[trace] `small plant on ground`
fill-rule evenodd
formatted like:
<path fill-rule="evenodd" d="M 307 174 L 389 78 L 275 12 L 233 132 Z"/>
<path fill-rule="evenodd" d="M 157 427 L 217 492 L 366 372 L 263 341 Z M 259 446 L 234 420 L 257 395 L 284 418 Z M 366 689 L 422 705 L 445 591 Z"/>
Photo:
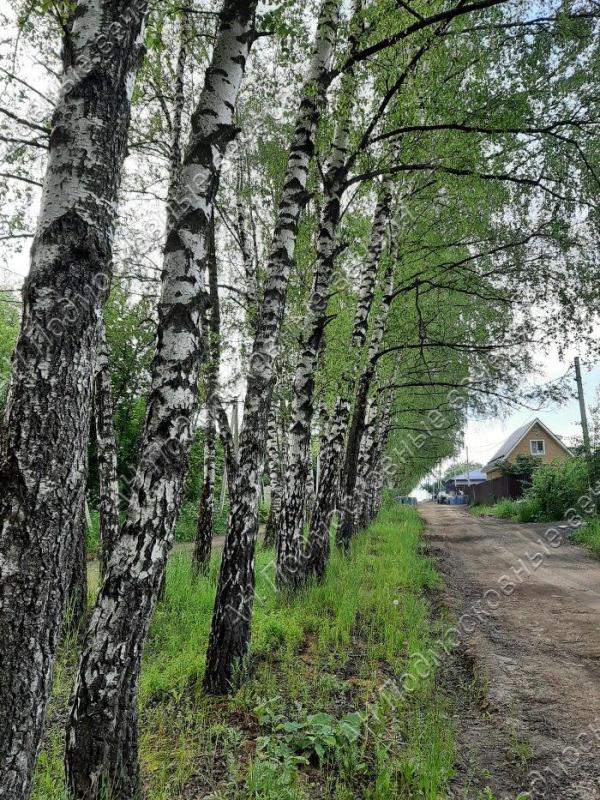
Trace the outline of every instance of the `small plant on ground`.
<path fill-rule="evenodd" d="M 256 757 L 249 767 L 245 797 L 254 800 L 299 800 L 304 797 L 299 785 L 299 775 L 298 768 L 309 763 L 306 758 L 295 753 L 286 741 L 278 737 L 262 737 L 257 740 Z"/>
<path fill-rule="evenodd" d="M 360 738 L 362 726 L 362 719 L 360 714 L 356 712 L 347 714 L 339 720 L 330 714 L 323 712 L 309 715 L 297 721 L 289 721 L 278 723 L 273 732 L 296 752 L 303 755 L 317 766 L 321 766 L 328 760 L 342 761 L 347 752 Z"/>

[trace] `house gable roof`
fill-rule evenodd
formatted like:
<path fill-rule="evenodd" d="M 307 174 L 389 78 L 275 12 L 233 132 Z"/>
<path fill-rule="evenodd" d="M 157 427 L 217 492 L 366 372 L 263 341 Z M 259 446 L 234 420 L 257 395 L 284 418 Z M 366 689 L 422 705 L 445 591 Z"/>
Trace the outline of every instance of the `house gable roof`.
<path fill-rule="evenodd" d="M 462 483 L 466 483 L 470 481 L 475 482 L 486 482 L 486 475 L 482 471 L 473 469 L 468 472 L 470 473 L 465 472 L 458 475 L 453 476 L 446 481 L 446 483 L 458 482 Z"/>
<path fill-rule="evenodd" d="M 562 449 L 570 455 L 573 453 L 566 446 L 563 441 L 550 430 L 539 418 L 536 418 L 513 432 L 507 439 L 496 453 L 484 467 L 484 471 L 491 469 L 496 466 L 501 461 L 505 460 L 535 425 L 539 425 Z"/>

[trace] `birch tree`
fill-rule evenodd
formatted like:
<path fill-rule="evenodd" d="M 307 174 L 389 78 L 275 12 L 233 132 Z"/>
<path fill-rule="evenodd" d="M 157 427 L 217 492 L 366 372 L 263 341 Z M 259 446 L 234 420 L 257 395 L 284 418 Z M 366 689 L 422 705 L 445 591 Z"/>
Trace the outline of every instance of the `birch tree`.
<path fill-rule="evenodd" d="M 105 573 L 108 562 L 117 540 L 119 532 L 119 513 L 120 501 L 117 462 L 117 451 L 113 416 L 114 412 L 112 394 L 112 386 L 106 337 L 103 320 L 100 324 L 99 344 L 94 381 L 94 409 L 93 413 L 95 424 L 99 481 L 99 514 L 101 549 L 101 574 Z"/>
<path fill-rule="evenodd" d="M 348 74 L 343 77 L 336 117 L 336 127 L 329 156 L 323 170 L 323 207 L 321 213 L 313 284 L 302 328 L 298 360 L 292 384 L 291 418 L 288 435 L 289 446 L 281 508 L 281 518 L 277 543 L 277 559 L 276 580 L 279 587 L 293 586 L 302 577 L 300 563 L 302 556 L 306 495 L 309 479 L 311 429 L 313 414 L 314 379 L 327 320 L 327 312 L 336 251 L 336 233 L 341 215 L 341 203 L 349 168 L 348 155 L 352 112 L 356 82 L 354 75 Z M 358 31 L 362 3 L 355 3 L 349 42 L 349 55 L 359 47 Z"/>
<path fill-rule="evenodd" d="M 79 522 L 76 511 L 82 504 L 99 318 L 111 281 L 111 246 L 122 162 L 125 155 L 131 93 L 142 49 L 145 2 L 115 3 L 81 0 L 76 5 L 64 58 L 61 91 L 52 119 L 47 167 L 37 228 L 31 252 L 30 273 L 24 286 L 21 330 L 14 355 L 0 462 L 0 473 L 3 490 L 0 500 L 0 637 L 3 643 L 0 670 L 0 782 L 5 798 L 27 797 L 41 731 L 65 604 Z"/>
<path fill-rule="evenodd" d="M 203 274 L 206 256 L 206 242 L 221 165 L 228 144 L 235 134 L 233 116 L 254 34 L 255 2 L 240 3 L 226 0 L 221 11 L 217 40 L 200 99 L 193 116 L 190 139 L 184 153 L 178 199 L 168 225 L 164 255 L 158 331 L 141 453 L 125 522 L 108 566 L 85 640 L 78 670 L 67 733 L 66 774 L 68 795 L 84 800 L 108 796 L 128 800 L 141 792 L 137 746 L 136 697 L 141 657 L 150 619 L 162 581 L 185 481 L 189 448 L 192 440 L 200 362 L 202 357 L 201 320 L 205 299 Z"/>
<path fill-rule="evenodd" d="M 222 558 L 206 662 L 204 685 L 209 692 L 222 693 L 230 690 L 235 671 L 242 668 L 248 656 L 254 589 L 254 551 L 257 533 L 257 517 L 267 424 L 274 379 L 274 367 L 288 283 L 292 266 L 300 212 L 306 201 L 306 185 L 309 166 L 314 149 L 315 133 L 325 100 L 336 30 L 339 4 L 337 0 L 324 0 L 319 15 L 317 37 L 307 80 L 295 125 L 264 287 L 263 297 L 250 364 L 244 408 L 244 419 L 236 478 L 230 485 L 230 508 L 227 534 Z"/>
<path fill-rule="evenodd" d="M 329 532 L 332 512 L 337 502 L 342 453 L 344 447 L 354 380 L 361 352 L 366 340 L 369 313 L 374 299 L 379 261 L 384 248 L 386 233 L 389 223 L 391 196 L 391 185 L 387 183 L 382 186 L 374 214 L 370 244 L 361 278 L 353 325 L 349 365 L 342 379 L 342 386 L 330 421 L 325 450 L 321 455 L 321 465 L 320 482 L 310 523 L 307 555 L 303 562 L 303 579 L 311 573 L 320 580 L 323 576 L 329 551 Z"/>
<path fill-rule="evenodd" d="M 393 255 L 388 253 L 388 261 L 383 278 L 384 289 L 382 298 L 377 310 L 377 314 L 368 348 L 367 359 L 360 376 L 355 394 L 351 419 L 347 436 L 346 447 L 340 482 L 341 496 L 341 517 L 339 525 L 338 539 L 346 549 L 356 528 L 355 509 L 355 493 L 362 438 L 365 427 L 369 394 L 376 370 L 378 357 L 383 345 L 390 308 L 394 299 L 394 275 L 397 259 L 397 250 Z M 394 249 L 401 246 L 399 226 L 394 226 L 390 236 L 390 243 Z"/>
<path fill-rule="evenodd" d="M 210 307 L 209 312 L 209 320 L 204 326 L 208 336 L 208 356 L 206 370 L 206 408 L 207 420 L 205 429 L 203 449 L 203 475 L 197 527 L 197 535 L 193 558 L 194 569 L 199 574 L 206 574 L 210 561 L 213 533 L 215 473 L 216 467 L 217 421 L 220 406 L 219 389 L 220 343 L 220 309 L 215 238 L 215 223 L 213 211 L 209 235 L 207 257 Z M 221 418 L 221 425 L 227 424 L 226 419 Z M 228 460 L 231 468 L 232 456 Z"/>
<path fill-rule="evenodd" d="M 371 493 L 371 481 L 377 454 L 377 444 L 380 432 L 379 428 L 380 410 L 378 403 L 379 396 L 375 393 L 368 398 L 363 435 L 361 441 L 357 466 L 355 519 L 359 528 L 366 528 L 370 522 L 372 509 L 370 505 Z"/>
<path fill-rule="evenodd" d="M 272 403 L 267 428 L 267 445 L 266 449 L 269 469 L 269 479 L 271 495 L 269 513 L 266 525 L 264 540 L 265 547 L 271 547 L 277 545 L 278 532 L 280 528 L 280 517 L 284 477 L 282 467 L 283 457 L 280 436 L 278 413 L 278 407 L 277 403 Z"/>

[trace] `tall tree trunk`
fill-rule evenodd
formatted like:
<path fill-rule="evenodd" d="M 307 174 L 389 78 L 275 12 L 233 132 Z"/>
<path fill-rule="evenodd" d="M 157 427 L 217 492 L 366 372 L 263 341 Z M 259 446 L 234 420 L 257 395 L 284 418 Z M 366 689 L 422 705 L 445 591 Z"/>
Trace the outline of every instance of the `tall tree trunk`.
<path fill-rule="evenodd" d="M 360 521 L 360 526 L 366 529 L 376 515 L 381 497 L 381 489 L 383 485 L 384 473 L 382 461 L 389 435 L 392 403 L 390 392 L 378 393 L 377 399 L 373 396 L 368 414 L 369 422 L 364 436 L 359 467 L 359 484 L 360 490 L 357 494 L 362 506 Z"/>
<path fill-rule="evenodd" d="M 315 499 L 315 475 L 312 457 L 312 455 L 309 448 L 308 461 L 308 471 L 304 507 L 303 527 L 310 519 Z"/>
<path fill-rule="evenodd" d="M 209 337 L 209 358 L 206 373 L 206 398 L 207 421 L 204 438 L 203 478 L 197 526 L 197 533 L 193 559 L 193 567 L 197 575 L 203 575 L 207 573 L 211 558 L 214 521 L 214 496 L 216 457 L 218 401 L 220 356 L 220 307 L 218 291 L 218 276 L 215 239 L 215 223 L 213 210 L 207 256 L 210 304 L 208 331 Z"/>
<path fill-rule="evenodd" d="M 68 593 L 68 607 L 66 616 L 68 629 L 71 633 L 78 634 L 82 632 L 87 610 L 87 570 L 86 549 L 85 545 L 87 524 L 85 510 L 85 499 L 78 512 L 78 530 L 75 538 L 71 574 Z"/>
<path fill-rule="evenodd" d="M 359 456 L 362 438 L 365 427 L 368 398 L 376 371 L 377 364 L 384 340 L 389 313 L 394 297 L 394 273 L 397 260 L 390 255 L 384 278 L 384 291 L 377 313 L 377 317 L 369 345 L 367 360 L 359 380 L 346 446 L 346 450 L 341 480 L 342 501 L 341 506 L 341 518 L 338 534 L 338 540 L 345 549 L 349 546 L 350 540 L 356 529 L 355 508 L 355 494 Z"/>
<path fill-rule="evenodd" d="M 53 114 L 46 173 L 38 223 L 31 251 L 30 273 L 24 284 L 22 326 L 14 355 L 0 462 L 0 634 L 0 783 L 4 798 L 21 800 L 28 794 L 52 679 L 52 670 L 62 622 L 79 520 L 74 512 L 82 502 L 97 343 L 97 323 L 110 286 L 113 234 L 122 162 L 125 155 L 131 93 L 142 47 L 141 31 L 146 10 L 144 2 L 108 2 L 78 0 L 65 53 L 61 93 Z"/>
<path fill-rule="evenodd" d="M 119 508 L 120 502 L 117 463 L 117 450 L 114 426 L 111 376 L 109 366 L 107 342 L 103 322 L 100 326 L 99 343 L 94 384 L 94 415 L 96 430 L 97 453 L 99 480 L 99 510 L 101 553 L 101 575 L 105 574 L 106 568 L 119 534 Z"/>
<path fill-rule="evenodd" d="M 272 404 L 269 416 L 267 434 L 267 456 L 269 467 L 269 476 L 271 492 L 270 505 L 264 538 L 264 547 L 274 547 L 277 542 L 277 533 L 279 529 L 282 494 L 282 452 L 279 439 L 279 429 L 276 404 Z"/>
<path fill-rule="evenodd" d="M 336 251 L 336 233 L 341 214 L 341 202 L 348 175 L 348 155 L 351 119 L 355 100 L 356 78 L 351 72 L 343 76 L 335 116 L 338 120 L 322 179 L 324 200 L 320 221 L 315 272 L 312 289 L 300 339 L 299 356 L 292 384 L 291 418 L 288 435 L 289 453 L 285 475 L 277 556 L 276 581 L 279 588 L 292 588 L 301 584 L 306 576 L 302 561 L 304 555 L 304 528 L 308 487 L 313 481 L 310 453 L 311 429 L 314 413 L 314 379 L 327 321 L 327 312 Z M 348 58 L 358 49 L 362 2 L 355 0 L 348 41 Z"/>
<path fill-rule="evenodd" d="M 258 280 L 256 264 L 252 256 L 248 242 L 244 205 L 242 171 L 240 167 L 238 174 L 236 208 L 236 232 L 244 266 L 245 286 L 246 326 L 251 333 L 255 335 L 258 316 Z"/>
<path fill-rule="evenodd" d="M 179 28 L 178 33 L 178 54 L 174 80 L 174 99 L 171 117 L 171 138 L 169 152 L 169 178 L 167 198 L 167 231 L 176 226 L 177 222 L 178 205 L 182 191 L 182 123 L 185 104 L 185 75 L 188 50 L 189 22 L 189 12 L 181 10 L 178 15 Z"/>
<path fill-rule="evenodd" d="M 315 273 L 307 311 L 303 324 L 298 358 L 292 386 L 291 419 L 288 434 L 289 454 L 283 487 L 280 532 L 278 539 L 276 580 L 279 587 L 293 588 L 301 581 L 303 572 L 301 565 L 307 483 L 309 479 L 311 427 L 314 411 L 313 404 L 315 372 L 326 325 L 330 287 L 334 269 L 336 231 L 340 219 L 341 201 L 347 177 L 345 165 L 348 148 L 350 112 L 348 107 L 334 138 L 328 164 L 323 176 L 323 187 L 325 200 L 320 222 Z"/>
<path fill-rule="evenodd" d="M 198 575 L 207 575 L 211 557 L 214 523 L 214 494 L 216 463 L 216 447 L 217 435 L 216 426 L 213 414 L 209 410 L 204 435 L 203 476 L 197 526 L 197 531 L 193 557 L 193 564 L 194 572 Z"/>
<path fill-rule="evenodd" d="M 357 467 L 357 474 L 355 494 L 355 504 L 356 523 L 359 528 L 365 528 L 369 524 L 368 513 L 368 498 L 370 493 L 372 472 L 371 465 L 377 442 L 378 426 L 378 393 L 370 395 L 367 406 L 364 429 L 361 441 Z"/>
<path fill-rule="evenodd" d="M 141 794 L 137 748 L 136 697 L 142 651 L 164 571 L 183 492 L 197 400 L 197 388 L 202 351 L 201 318 L 205 297 L 203 281 L 207 236 L 220 170 L 226 147 L 236 132 L 232 120 L 254 32 L 255 3 L 226 0 L 221 11 L 217 40 L 200 99 L 192 119 L 192 133 L 184 156 L 180 196 L 166 240 L 156 348 L 140 458 L 126 519 L 96 603 L 84 645 L 75 686 L 66 740 L 66 774 L 68 795 L 81 800 L 97 800 L 108 795 L 112 800 L 130 800 Z"/>
<path fill-rule="evenodd" d="M 323 0 L 319 16 L 316 44 L 295 126 L 266 276 L 263 298 L 249 369 L 237 478 L 231 482 L 228 529 L 222 560 L 206 663 L 205 688 L 211 693 L 224 693 L 231 687 L 235 672 L 244 666 L 248 656 L 254 589 L 254 556 L 261 477 L 268 418 L 275 375 L 274 368 L 287 288 L 294 255 L 300 213 L 306 201 L 306 188 L 309 166 L 313 154 L 316 130 L 325 100 L 337 23 L 339 0 Z"/>
<path fill-rule="evenodd" d="M 320 484 L 311 520 L 306 556 L 303 560 L 306 577 L 312 574 L 319 580 L 323 579 L 329 552 L 329 531 L 339 492 L 339 482 L 342 457 L 350 413 L 350 398 L 354 390 L 355 374 L 365 342 L 368 328 L 368 318 L 374 297 L 379 261 L 384 248 L 385 236 L 390 214 L 391 196 L 390 184 L 385 183 L 380 194 L 374 215 L 370 244 L 362 275 L 354 321 L 349 360 L 351 366 L 342 379 L 341 393 L 336 402 L 330 423 L 329 432 L 321 458 Z"/>
<path fill-rule="evenodd" d="M 390 408 L 389 404 L 382 414 L 381 426 L 378 441 L 373 454 L 372 470 L 373 478 L 373 486 L 368 507 L 367 525 L 370 524 L 379 512 L 381 506 L 383 489 L 385 484 L 385 473 L 383 461 L 383 457 L 387 444 L 389 434 L 390 414 Z"/>

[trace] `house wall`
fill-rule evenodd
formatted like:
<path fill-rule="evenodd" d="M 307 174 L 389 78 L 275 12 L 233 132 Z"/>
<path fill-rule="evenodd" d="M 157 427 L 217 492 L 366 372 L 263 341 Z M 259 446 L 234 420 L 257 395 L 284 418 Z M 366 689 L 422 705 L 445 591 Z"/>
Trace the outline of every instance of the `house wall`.
<path fill-rule="evenodd" d="M 470 498 L 471 503 L 483 505 L 492 505 L 503 499 L 509 499 L 516 500 L 521 498 L 524 493 L 524 487 L 521 481 L 517 477 L 510 475 L 490 479 L 476 486 L 473 486 L 464 490 L 466 495 Z"/>
<path fill-rule="evenodd" d="M 515 463 L 519 456 L 531 457 L 530 444 L 530 440 L 543 440 L 545 444 L 545 454 L 538 457 L 543 464 L 549 464 L 556 460 L 563 460 L 571 456 L 564 449 L 536 423 L 510 454 L 506 460 L 510 463 Z M 486 473 L 488 480 L 493 480 L 502 476 L 500 469 L 494 469 Z"/>
<path fill-rule="evenodd" d="M 549 464 L 556 460 L 564 460 L 570 456 L 552 437 L 550 437 L 537 423 L 519 443 L 510 455 L 508 459 L 510 463 L 514 463 L 518 456 L 531 456 L 530 441 L 535 439 L 544 441 L 545 445 L 545 454 L 539 457 L 542 463 Z"/>

